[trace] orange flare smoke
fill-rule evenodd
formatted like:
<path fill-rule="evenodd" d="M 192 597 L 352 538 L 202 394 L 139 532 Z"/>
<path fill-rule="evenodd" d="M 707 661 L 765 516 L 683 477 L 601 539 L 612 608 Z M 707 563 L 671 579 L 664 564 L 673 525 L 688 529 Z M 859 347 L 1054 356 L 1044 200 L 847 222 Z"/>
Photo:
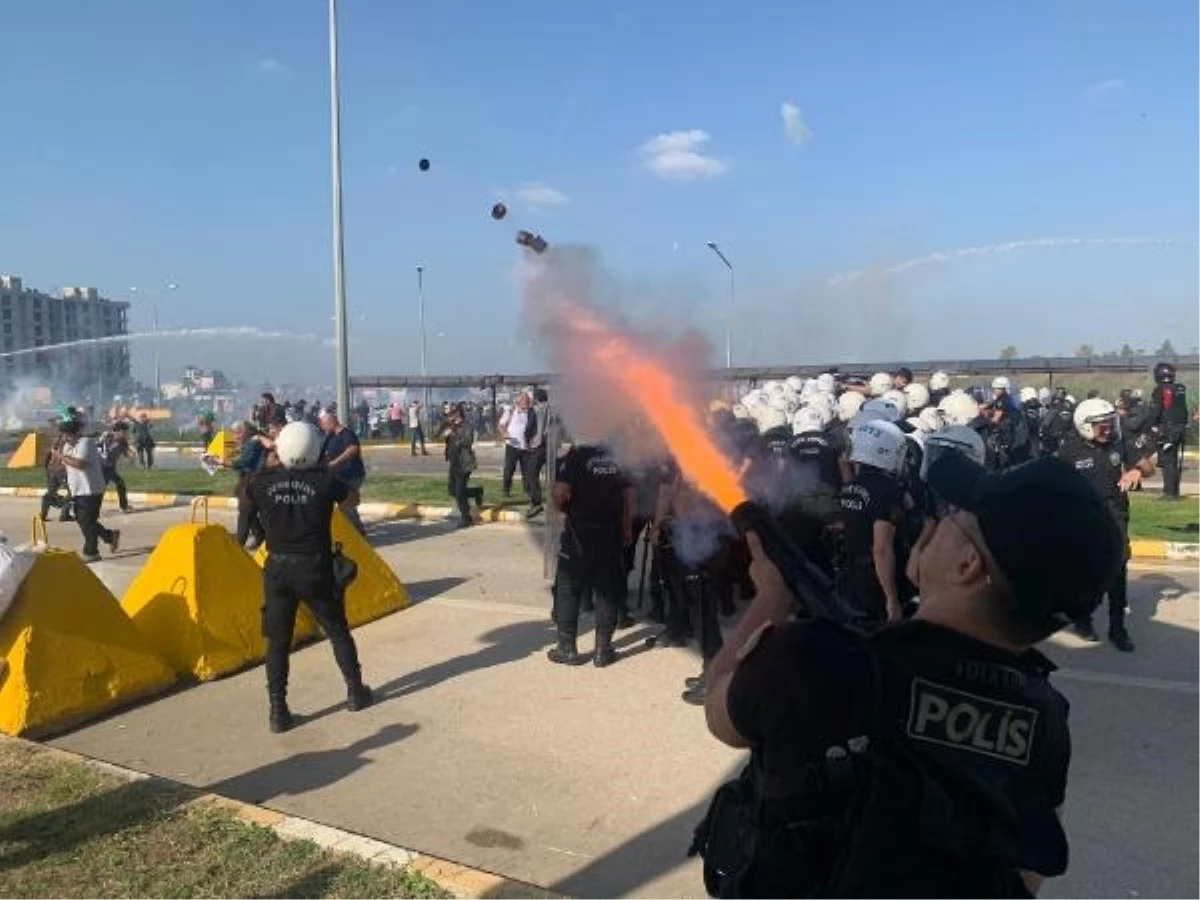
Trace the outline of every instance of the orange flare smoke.
<path fill-rule="evenodd" d="M 683 392 L 679 390 L 671 373 L 651 360 L 641 356 L 631 342 L 597 316 L 572 304 L 565 304 L 561 316 L 562 324 L 582 339 L 572 342 L 572 350 L 588 355 L 595 369 L 609 382 L 640 407 L 675 456 L 685 477 L 711 498 L 727 513 L 747 499 L 734 468 L 718 449 L 697 412 L 681 399 Z"/>

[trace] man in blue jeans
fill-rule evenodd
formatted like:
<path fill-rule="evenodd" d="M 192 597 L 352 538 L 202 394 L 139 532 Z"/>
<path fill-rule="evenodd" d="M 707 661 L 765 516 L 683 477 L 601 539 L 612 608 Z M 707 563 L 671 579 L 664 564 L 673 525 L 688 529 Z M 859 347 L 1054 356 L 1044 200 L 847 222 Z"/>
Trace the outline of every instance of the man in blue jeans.
<path fill-rule="evenodd" d="M 335 478 L 347 487 L 347 497 L 339 503 L 339 507 L 359 533 L 365 535 L 365 529 L 358 512 L 360 489 L 366 474 L 359 439 L 352 429 L 340 422 L 336 412 L 324 409 L 319 416 L 319 425 L 325 436 L 321 452 L 321 462 L 328 467 Z"/>

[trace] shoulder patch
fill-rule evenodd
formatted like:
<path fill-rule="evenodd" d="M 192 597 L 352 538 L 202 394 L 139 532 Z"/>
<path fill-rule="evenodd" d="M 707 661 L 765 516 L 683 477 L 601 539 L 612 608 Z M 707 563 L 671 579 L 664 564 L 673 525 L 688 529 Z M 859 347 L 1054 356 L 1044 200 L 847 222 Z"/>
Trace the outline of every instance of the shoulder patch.
<path fill-rule="evenodd" d="M 1028 766 L 1032 755 L 1034 734 L 1039 714 L 1034 708 L 1007 703 L 969 693 L 918 677 L 912 682 L 907 734 L 913 739 L 962 751 L 977 753 L 1017 765 Z"/>
<path fill-rule="evenodd" d="M 772 623 L 768 621 L 763 623 L 748 636 L 746 640 L 737 651 L 736 658 L 738 662 L 745 660 L 757 648 L 762 637 L 772 626 Z"/>

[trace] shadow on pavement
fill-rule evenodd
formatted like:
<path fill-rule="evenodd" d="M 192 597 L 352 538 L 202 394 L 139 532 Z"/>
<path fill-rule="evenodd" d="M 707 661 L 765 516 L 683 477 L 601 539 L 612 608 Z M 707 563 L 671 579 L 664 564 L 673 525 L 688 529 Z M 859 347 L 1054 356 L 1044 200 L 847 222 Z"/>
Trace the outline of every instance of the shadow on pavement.
<path fill-rule="evenodd" d="M 495 628 L 480 637 L 487 645 L 471 653 L 453 657 L 399 677 L 376 688 L 376 697 L 380 700 L 393 699 L 435 686 L 453 678 L 472 672 L 480 671 L 520 660 L 550 645 L 554 639 L 554 634 L 548 623 L 538 622 L 519 622 Z"/>
<path fill-rule="evenodd" d="M 405 583 L 412 605 L 416 605 L 450 591 L 471 579 L 457 576 L 441 577 L 422 581 L 410 581 Z"/>
<path fill-rule="evenodd" d="M 256 804 L 281 796 L 298 796 L 336 783 L 372 762 L 365 753 L 398 742 L 414 734 L 420 727 L 414 724 L 393 723 L 383 727 L 376 733 L 342 748 L 300 753 L 207 786 L 206 791 Z"/>

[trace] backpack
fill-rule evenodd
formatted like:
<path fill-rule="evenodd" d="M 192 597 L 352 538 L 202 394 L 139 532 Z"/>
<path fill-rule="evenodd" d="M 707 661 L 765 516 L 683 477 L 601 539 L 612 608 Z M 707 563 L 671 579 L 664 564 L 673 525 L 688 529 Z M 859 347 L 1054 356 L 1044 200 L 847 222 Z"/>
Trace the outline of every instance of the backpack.
<path fill-rule="evenodd" d="M 702 822 L 696 828 L 688 856 L 702 855 L 705 888 L 712 897 L 784 896 L 791 897 L 1030 897 L 1018 872 L 966 856 L 920 837 L 924 830 L 937 831 L 956 807 L 955 796 L 925 770 L 911 752 L 892 736 L 886 722 L 880 660 L 868 637 L 863 643 L 870 670 L 870 699 L 860 735 L 826 749 L 823 760 L 806 764 L 801 776 L 802 789 L 783 798 L 766 798 L 762 788 L 762 767 L 755 750 L 739 777 L 719 787 Z M 852 627 L 830 624 L 835 629 L 858 634 Z"/>

